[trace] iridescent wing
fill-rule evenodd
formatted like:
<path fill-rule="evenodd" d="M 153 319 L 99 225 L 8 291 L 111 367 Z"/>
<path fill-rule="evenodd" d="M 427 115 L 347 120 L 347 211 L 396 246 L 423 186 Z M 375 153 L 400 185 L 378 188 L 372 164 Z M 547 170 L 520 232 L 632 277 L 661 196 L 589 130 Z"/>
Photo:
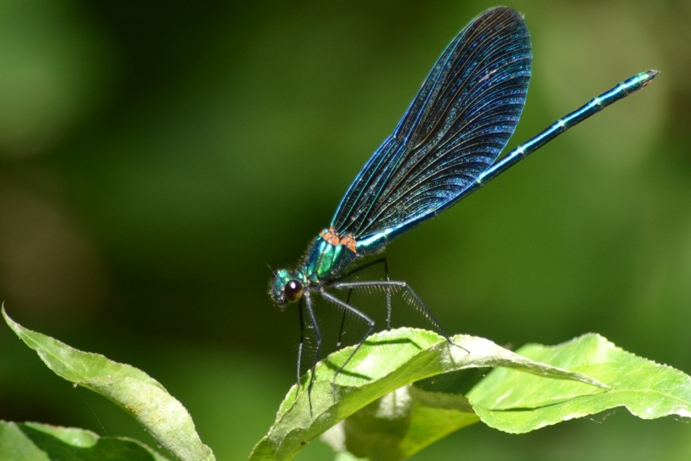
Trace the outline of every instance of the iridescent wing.
<path fill-rule="evenodd" d="M 513 133 L 524 106 L 531 73 L 532 52 L 529 33 L 522 16 L 509 8 L 499 7 L 484 12 L 463 29 L 444 51 L 396 128 L 369 160 L 349 188 L 338 207 L 331 225 L 341 235 L 353 235 L 357 240 L 385 232 L 393 232 L 391 238 L 451 205 L 472 182 L 495 161 Z"/>

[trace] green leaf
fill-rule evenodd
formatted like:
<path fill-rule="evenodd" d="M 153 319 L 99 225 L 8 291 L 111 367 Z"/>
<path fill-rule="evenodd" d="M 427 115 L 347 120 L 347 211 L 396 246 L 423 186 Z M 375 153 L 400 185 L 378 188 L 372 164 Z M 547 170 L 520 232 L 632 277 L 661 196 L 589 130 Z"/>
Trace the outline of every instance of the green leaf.
<path fill-rule="evenodd" d="M 361 456 L 384 461 L 404 459 L 452 432 L 480 421 L 465 397 L 458 395 L 424 391 L 412 385 L 408 385 L 384 396 L 329 429 L 321 436 L 321 440 L 339 452 L 348 452 Z"/>
<path fill-rule="evenodd" d="M 333 383 L 334 374 L 352 353 L 352 347 L 335 352 L 317 365 L 310 409 L 306 388 L 308 376 L 304 377 L 299 390 L 294 386 L 280 406 L 275 424 L 254 449 L 250 460 L 289 460 L 306 444 L 344 419 L 349 419 L 328 433 L 325 438 L 336 450 L 347 450 L 358 457 L 387 460 L 401 460 L 446 434 L 477 421 L 466 400 L 460 396 L 427 392 L 407 386 L 413 382 L 443 373 L 465 369 L 503 366 L 519 369 L 544 377 L 579 381 L 572 386 L 581 396 L 606 392 L 606 385 L 585 375 L 538 363 L 502 348 L 486 339 L 462 335 L 452 337 L 453 345 L 434 332 L 404 328 L 371 335 Z M 357 416 L 350 416 L 363 409 Z"/>
<path fill-rule="evenodd" d="M 98 393 L 112 401 L 129 413 L 143 425 L 162 446 L 179 459 L 185 461 L 209 461 L 215 459 L 211 449 L 201 442 L 190 415 L 180 402 L 170 395 L 162 385 L 142 371 L 129 365 L 111 361 L 102 355 L 80 351 L 50 337 L 24 328 L 9 317 L 3 306 L 2 313 L 7 323 L 22 341 L 37 352 L 42 361 L 60 377 Z"/>
<path fill-rule="evenodd" d="M 94 461 L 117 460 L 140 461 L 167 461 L 167 459 L 143 444 L 131 439 L 115 437 L 100 437 L 92 432 L 80 429 L 59 427 L 36 423 L 26 423 L 20 424 L 9 422 L 0 421 L 0 459 L 7 461 L 49 461 L 53 460 L 68 461 Z"/>
<path fill-rule="evenodd" d="M 552 424 L 601 412 L 619 406 L 624 406 L 633 414 L 646 420 L 671 415 L 691 418 L 691 377 L 677 370 L 636 356 L 619 348 L 599 335 L 589 334 L 558 346 L 550 347 L 533 344 L 524 346 L 517 353 L 537 361 L 587 374 L 607 384 L 610 388 L 609 392 L 584 395 L 577 389 L 572 388 L 573 383 L 555 381 L 548 386 L 534 377 L 507 369 L 495 369 L 480 383 L 467 396 L 484 423 L 503 431 L 513 433 L 524 433 Z"/>

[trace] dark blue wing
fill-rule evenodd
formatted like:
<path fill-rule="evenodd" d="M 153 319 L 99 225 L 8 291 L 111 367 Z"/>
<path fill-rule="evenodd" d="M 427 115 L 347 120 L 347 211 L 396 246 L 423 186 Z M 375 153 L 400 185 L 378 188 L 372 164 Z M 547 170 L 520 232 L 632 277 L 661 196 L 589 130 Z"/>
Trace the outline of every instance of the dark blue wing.
<path fill-rule="evenodd" d="M 487 10 L 465 27 L 446 49 L 435 65 L 394 132 L 372 156 L 351 185 L 336 211 L 331 224 L 340 235 L 350 234 L 359 240 L 386 231 L 395 230 L 397 234 L 430 217 L 454 202 L 455 198 L 497 159 L 514 130 L 525 103 L 531 71 L 531 47 L 528 29 L 522 17 L 511 9 L 500 7 Z"/>

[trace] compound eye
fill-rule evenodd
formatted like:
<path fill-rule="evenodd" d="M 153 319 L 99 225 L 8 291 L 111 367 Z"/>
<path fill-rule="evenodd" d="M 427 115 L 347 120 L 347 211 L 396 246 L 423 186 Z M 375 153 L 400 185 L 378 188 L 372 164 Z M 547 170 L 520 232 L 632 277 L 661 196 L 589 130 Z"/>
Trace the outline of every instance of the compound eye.
<path fill-rule="evenodd" d="M 284 293 L 285 297 L 288 302 L 295 302 L 299 300 L 302 296 L 303 292 L 303 286 L 299 281 L 295 280 L 290 280 L 284 287 Z"/>

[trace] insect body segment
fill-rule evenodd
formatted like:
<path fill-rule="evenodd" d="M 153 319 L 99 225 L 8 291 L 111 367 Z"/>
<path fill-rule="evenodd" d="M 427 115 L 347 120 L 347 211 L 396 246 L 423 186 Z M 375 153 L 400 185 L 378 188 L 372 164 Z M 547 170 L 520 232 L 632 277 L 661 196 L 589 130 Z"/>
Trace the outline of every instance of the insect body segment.
<path fill-rule="evenodd" d="M 356 246 L 355 239 L 349 236 L 340 236 L 331 229 L 324 229 L 316 240 L 312 244 L 305 261 L 303 261 L 301 270 L 304 274 L 313 284 L 318 285 L 324 281 L 332 279 L 345 271 L 347 266 L 360 256 L 355 252 Z"/>
<path fill-rule="evenodd" d="M 325 241 L 333 246 L 337 246 L 340 245 L 344 246 L 354 253 L 357 253 L 356 248 L 357 241 L 352 236 L 348 235 L 340 238 L 334 228 L 330 228 L 322 231 L 320 235 Z"/>

